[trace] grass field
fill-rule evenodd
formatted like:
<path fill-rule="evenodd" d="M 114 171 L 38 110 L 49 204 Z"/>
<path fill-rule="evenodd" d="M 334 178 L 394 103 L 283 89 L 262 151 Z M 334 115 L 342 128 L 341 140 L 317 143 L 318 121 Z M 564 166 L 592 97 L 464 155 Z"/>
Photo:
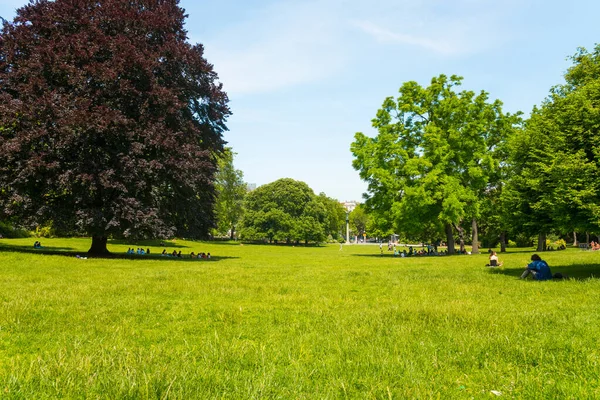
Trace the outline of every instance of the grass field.
<path fill-rule="evenodd" d="M 167 243 L 185 253 L 203 251 L 216 256 L 210 260 L 181 260 L 142 256 L 118 259 L 76 259 L 75 254 L 89 249 L 89 239 L 43 239 L 44 251 L 63 252 L 67 255 L 48 255 L 32 250 L 33 239 L 1 239 L 0 244 L 0 398 L 105 398 L 109 399 L 168 398 L 444 398 L 600 398 L 600 252 L 572 250 L 542 254 L 554 271 L 568 274 L 573 279 L 548 282 L 521 281 L 517 279 L 532 252 L 518 251 L 501 255 L 506 268 L 494 270 L 484 268 L 488 255 L 403 259 L 379 255 L 378 246 L 331 246 L 315 248 L 185 242 Z M 109 242 L 110 251 L 124 253 L 127 248 L 141 244 Z M 152 254 L 163 250 L 153 245 Z"/>

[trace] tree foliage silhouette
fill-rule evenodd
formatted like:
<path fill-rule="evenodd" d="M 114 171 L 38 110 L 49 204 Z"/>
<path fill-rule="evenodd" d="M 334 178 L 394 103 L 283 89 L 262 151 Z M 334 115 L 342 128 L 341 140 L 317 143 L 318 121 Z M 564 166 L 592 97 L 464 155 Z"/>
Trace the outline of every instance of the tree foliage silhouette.
<path fill-rule="evenodd" d="M 20 220 L 24 225 L 51 224 L 59 230 L 88 234 L 93 237 L 90 253 L 106 253 L 106 237 L 164 237 L 176 235 L 203 237 L 214 224 L 215 189 L 213 183 L 217 156 L 223 149 L 222 134 L 229 114 L 228 99 L 211 64 L 204 58 L 202 45 L 189 45 L 184 27 L 185 13 L 176 0 L 37 0 L 19 9 L 13 22 L 4 22 L 0 37 L 0 210 Z"/>

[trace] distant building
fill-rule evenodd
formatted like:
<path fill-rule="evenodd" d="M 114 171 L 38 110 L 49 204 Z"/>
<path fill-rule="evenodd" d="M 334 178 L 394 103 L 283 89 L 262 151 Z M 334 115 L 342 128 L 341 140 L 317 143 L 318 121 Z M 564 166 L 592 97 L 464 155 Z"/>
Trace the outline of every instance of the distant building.
<path fill-rule="evenodd" d="M 253 191 L 257 188 L 257 184 L 255 183 L 246 183 L 247 187 L 247 191 L 249 192 Z"/>
<path fill-rule="evenodd" d="M 356 201 L 345 201 L 339 203 L 342 204 L 346 210 L 347 212 L 351 212 L 361 203 L 359 203 Z"/>

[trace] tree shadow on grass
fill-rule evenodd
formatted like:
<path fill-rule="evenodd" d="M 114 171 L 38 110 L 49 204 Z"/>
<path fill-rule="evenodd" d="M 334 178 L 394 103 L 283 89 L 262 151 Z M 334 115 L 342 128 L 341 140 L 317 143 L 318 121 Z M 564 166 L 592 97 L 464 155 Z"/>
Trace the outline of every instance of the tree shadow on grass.
<path fill-rule="evenodd" d="M 143 255 L 120 253 L 111 253 L 104 255 L 89 255 L 84 251 L 74 251 L 74 249 L 69 247 L 54 247 L 50 246 L 39 249 L 35 249 L 30 246 L 20 245 L 12 245 L 0 244 L 0 253 L 20 253 L 42 255 L 62 256 L 66 257 L 75 258 L 79 257 L 105 259 L 136 260 L 146 260 L 172 262 L 215 262 L 228 259 L 237 259 L 240 257 L 217 255 L 211 255 L 211 259 L 193 259 L 186 255 L 180 258 L 171 256 L 162 256 L 158 254 Z"/>
<path fill-rule="evenodd" d="M 413 256 L 402 257 L 398 255 L 394 256 L 393 252 L 389 254 L 385 253 L 383 255 L 378 253 L 377 254 L 373 253 L 374 254 L 352 254 L 353 257 L 358 257 L 381 258 L 385 258 L 408 259 L 427 259 L 438 260 L 445 259 L 451 257 L 453 258 L 458 257 L 462 257 L 467 256 L 463 254 L 447 255 L 427 255 L 417 256 L 413 255 Z"/>
<path fill-rule="evenodd" d="M 59 253 L 72 251 L 75 249 L 71 247 L 48 246 L 45 246 L 39 249 L 35 249 L 32 245 L 17 245 L 0 243 L 0 251 L 16 251 L 26 253 Z"/>
<path fill-rule="evenodd" d="M 600 278 L 600 264 L 575 264 L 571 265 L 554 265 L 550 266 L 553 274 L 560 273 L 568 279 L 580 280 L 595 279 Z M 494 268 L 489 268 L 489 272 L 492 274 L 498 274 L 510 276 L 517 278 L 519 278 L 525 270 L 525 266 L 521 267 L 512 267 L 508 268 L 504 267 Z"/>

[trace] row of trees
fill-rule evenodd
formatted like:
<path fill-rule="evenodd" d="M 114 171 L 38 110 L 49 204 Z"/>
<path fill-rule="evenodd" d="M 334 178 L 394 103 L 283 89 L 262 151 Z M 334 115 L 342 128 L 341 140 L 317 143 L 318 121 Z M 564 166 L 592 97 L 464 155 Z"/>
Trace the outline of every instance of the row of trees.
<path fill-rule="evenodd" d="M 489 245 L 504 244 L 508 235 L 538 235 L 538 250 L 545 250 L 546 234 L 555 233 L 597 231 L 600 225 L 600 182 L 596 176 L 600 160 L 600 45 L 592 53 L 581 48 L 572 59 L 574 64 L 565 75 L 566 82 L 553 88 L 540 108 L 534 108 L 530 118 L 524 120 L 521 113 L 512 114 L 503 112 L 500 100 L 490 102 L 486 92 L 458 91 L 462 77 L 441 75 L 432 79 L 428 88 L 411 81 L 403 84 L 396 99 L 388 97 L 372 123 L 378 131 L 376 138 L 357 133 L 351 147 L 354 158 L 353 165 L 368 184 L 367 209 L 382 231 L 395 231 L 411 239 L 435 243 L 444 239 L 453 253 L 456 236 L 462 249 L 469 232 L 474 252 L 478 253 L 479 231 L 482 226 Z"/>
<path fill-rule="evenodd" d="M 204 58 L 202 45 L 189 45 L 184 27 L 185 13 L 176 0 L 110 0 L 77 2 L 57 0 L 33 2 L 19 9 L 13 21 L 3 21 L 0 36 L 0 223 L 31 229 L 41 226 L 62 235 L 89 235 L 93 238 L 90 253 L 106 254 L 108 237 L 129 238 L 207 237 L 210 231 L 227 232 L 233 238 L 241 222 L 241 231 L 248 239 L 267 239 L 271 241 L 324 241 L 328 236 L 337 237 L 345 218 L 345 212 L 338 202 L 323 195 L 316 196 L 305 183 L 284 179 L 264 186 L 247 196 L 242 173 L 233 167 L 233 153 L 224 147 L 223 134 L 229 114 L 228 99 L 211 64 Z"/>

